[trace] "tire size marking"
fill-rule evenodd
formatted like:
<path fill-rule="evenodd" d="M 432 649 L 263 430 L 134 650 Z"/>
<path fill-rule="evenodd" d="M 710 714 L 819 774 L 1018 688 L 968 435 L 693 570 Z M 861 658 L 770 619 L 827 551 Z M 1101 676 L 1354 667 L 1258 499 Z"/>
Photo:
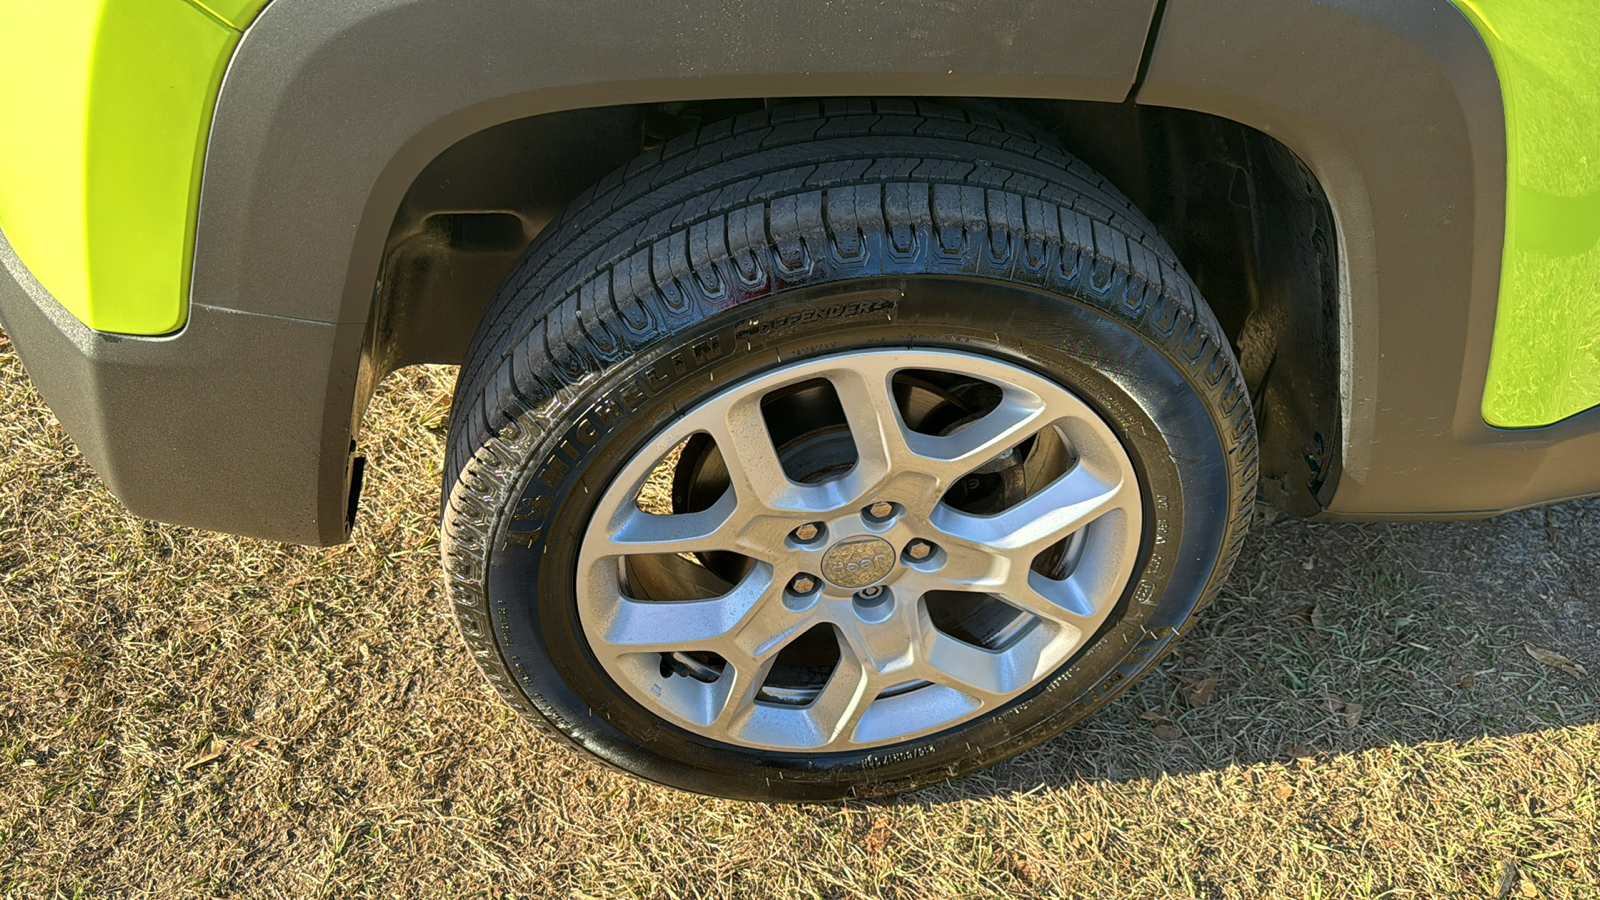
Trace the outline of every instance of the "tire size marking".
<path fill-rule="evenodd" d="M 1129 360 L 1112 355 L 1103 348 L 1093 344 L 1080 336 L 1075 335 L 1051 342 L 1050 346 L 1071 356 L 1083 363 L 1101 371 L 1126 376 L 1135 374 Z"/>
<path fill-rule="evenodd" d="M 1141 579 L 1134 592 L 1133 599 L 1141 605 L 1150 606 L 1155 605 L 1154 597 L 1155 591 L 1154 586 L 1149 580 Z"/>
<path fill-rule="evenodd" d="M 1167 543 L 1171 528 L 1169 519 L 1158 518 L 1154 524 L 1153 551 L 1146 564 L 1145 570 L 1133 593 L 1132 598 L 1138 604 L 1148 606 L 1156 605 L 1156 589 L 1150 578 L 1158 577 L 1164 568 L 1165 560 L 1160 551 L 1163 545 Z M 1163 495 L 1155 495 L 1157 509 L 1168 509 L 1168 499 Z"/>
<path fill-rule="evenodd" d="M 1103 416 L 1128 434 L 1141 436 L 1148 434 L 1139 419 L 1119 400 L 1097 386 L 1085 383 L 1074 386 L 1074 390 L 1089 397 L 1102 407 L 1101 412 Z"/>
<path fill-rule="evenodd" d="M 925 744 L 920 746 L 901 751 L 881 755 L 877 754 L 869 755 L 861 761 L 861 766 L 865 768 L 875 768 L 908 761 L 936 752 L 936 747 L 931 744 Z"/>

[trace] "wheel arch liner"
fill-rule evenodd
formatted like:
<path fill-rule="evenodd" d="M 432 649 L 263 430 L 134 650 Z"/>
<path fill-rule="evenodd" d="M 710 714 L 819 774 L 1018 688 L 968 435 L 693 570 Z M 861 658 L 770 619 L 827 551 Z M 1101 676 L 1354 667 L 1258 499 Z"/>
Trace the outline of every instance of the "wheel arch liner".
<path fill-rule="evenodd" d="M 1368 518 L 1481 515 L 1600 491 L 1600 408 L 1543 428 L 1507 430 L 1488 426 L 1481 414 L 1501 277 L 1506 189 L 1506 130 L 1499 82 L 1491 56 L 1473 25 L 1454 6 L 1293 0 L 1167 0 L 1137 102 L 1213 113 L 1265 131 L 1293 150 L 1320 180 L 1338 225 L 1344 309 L 1342 315 L 1344 438 L 1342 474 L 1327 514 L 1331 517 Z"/>

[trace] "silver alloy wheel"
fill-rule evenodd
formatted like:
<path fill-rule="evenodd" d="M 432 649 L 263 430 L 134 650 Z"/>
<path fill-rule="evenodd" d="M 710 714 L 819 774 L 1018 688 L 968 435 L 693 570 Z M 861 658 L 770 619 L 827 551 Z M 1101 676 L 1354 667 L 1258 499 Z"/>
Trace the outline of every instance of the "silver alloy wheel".
<path fill-rule="evenodd" d="M 1129 456 L 1103 419 L 1064 387 L 1021 367 L 976 354 L 940 350 L 870 350 L 803 360 L 730 386 L 668 424 L 627 463 L 604 492 L 581 542 L 576 603 L 585 639 L 605 670 L 636 702 L 694 733 L 725 743 L 755 748 L 830 752 L 881 746 L 937 731 L 1002 707 L 1058 668 L 1097 631 L 1127 586 L 1137 556 L 1142 526 L 1140 486 Z M 793 479 L 774 441 L 762 401 L 784 389 L 821 380 L 836 393 L 856 459 L 848 468 L 811 482 Z M 730 485 L 718 499 L 695 511 L 664 514 L 641 509 L 640 490 L 674 450 L 699 433 L 715 442 Z M 999 512 L 973 513 L 947 502 L 960 481 L 1046 439 L 1060 440 L 1069 461 L 1061 472 Z M 943 434 L 909 428 L 896 394 L 896 375 L 910 371 L 954 374 L 990 384 L 998 402 Z M 715 551 L 747 560 L 742 571 L 701 599 L 642 598 L 631 587 L 632 560 L 676 557 L 675 565 L 700 566 Z M 784 649 L 820 626 L 833 630 L 838 659 L 814 692 L 763 689 Z M 927 598 L 955 592 L 1012 607 L 1015 617 L 991 643 L 981 646 L 938 628 Z M 1068 562 L 1057 570 L 1037 563 L 1051 553 Z"/>

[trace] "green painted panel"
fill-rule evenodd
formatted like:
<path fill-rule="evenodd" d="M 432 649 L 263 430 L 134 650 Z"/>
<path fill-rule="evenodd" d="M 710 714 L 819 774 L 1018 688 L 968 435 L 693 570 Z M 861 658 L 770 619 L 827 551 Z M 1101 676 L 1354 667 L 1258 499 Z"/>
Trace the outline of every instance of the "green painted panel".
<path fill-rule="evenodd" d="M 1499 427 L 1543 426 L 1600 404 L 1600 18 L 1593 0 L 1454 0 L 1481 32 L 1501 78 L 1508 134 L 1506 242 L 1490 364 L 1483 403 L 1484 420 Z"/>
<path fill-rule="evenodd" d="M 208 13 L 181 0 L 97 0 L 45 5 L 35 0 L 0 0 L 0 119 L 8 126 L 0 144 L 0 223 L 25 264 L 69 311 L 97 331 L 157 335 L 179 329 L 185 320 L 195 212 L 205 145 L 216 91 L 239 34 Z"/>
<path fill-rule="evenodd" d="M 0 224 L 18 254 L 45 286 L 82 320 L 88 312 L 85 181 L 82 174 L 87 127 L 86 107 L 99 9 L 94 3 L 71 3 L 48 11 L 35 0 L 0 0 L 0 121 L 6 124 L 0 135 Z"/>
<path fill-rule="evenodd" d="M 247 27 L 266 5 L 269 0 L 189 0 L 197 5 L 202 7 L 227 24 L 240 31 Z"/>

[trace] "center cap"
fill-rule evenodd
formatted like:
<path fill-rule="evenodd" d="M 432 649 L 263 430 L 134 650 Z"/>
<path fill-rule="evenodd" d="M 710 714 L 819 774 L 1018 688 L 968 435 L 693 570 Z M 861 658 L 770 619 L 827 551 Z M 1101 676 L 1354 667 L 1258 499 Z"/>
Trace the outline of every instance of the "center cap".
<path fill-rule="evenodd" d="M 883 539 L 869 536 L 859 536 L 841 540 L 826 551 L 822 559 L 821 570 L 824 577 L 834 585 L 849 589 L 863 588 L 881 580 L 889 574 L 894 565 L 895 553 L 891 545 Z"/>

